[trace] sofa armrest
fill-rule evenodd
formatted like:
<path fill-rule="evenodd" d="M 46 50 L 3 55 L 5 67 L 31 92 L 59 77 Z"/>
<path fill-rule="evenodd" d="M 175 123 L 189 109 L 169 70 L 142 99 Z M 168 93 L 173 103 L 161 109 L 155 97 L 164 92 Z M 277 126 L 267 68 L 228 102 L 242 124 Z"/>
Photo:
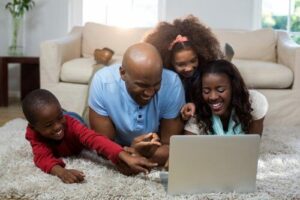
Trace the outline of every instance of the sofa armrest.
<path fill-rule="evenodd" d="M 63 63 L 70 60 L 75 58 L 79 58 L 81 55 L 82 31 L 82 27 L 74 27 L 70 33 L 66 36 L 58 39 L 45 41 L 41 43 L 40 48 L 40 73 L 41 87 L 46 88 L 50 85 L 57 84 L 59 81 L 60 71 Z"/>
<path fill-rule="evenodd" d="M 292 89 L 300 89 L 300 45 L 296 44 L 290 37 L 287 32 L 283 31 L 278 31 L 277 56 L 278 54 L 278 63 L 282 64 L 289 67 L 293 72 L 294 78 L 293 82 Z"/>

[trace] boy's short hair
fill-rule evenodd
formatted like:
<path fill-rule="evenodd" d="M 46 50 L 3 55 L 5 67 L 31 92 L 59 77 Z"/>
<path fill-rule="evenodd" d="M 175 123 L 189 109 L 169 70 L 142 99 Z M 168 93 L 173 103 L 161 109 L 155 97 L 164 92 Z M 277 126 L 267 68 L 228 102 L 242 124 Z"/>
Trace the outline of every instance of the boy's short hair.
<path fill-rule="evenodd" d="M 43 89 L 38 89 L 31 92 L 23 99 L 22 104 L 22 109 L 25 116 L 25 117 L 30 124 L 33 125 L 37 122 L 36 116 L 36 112 L 40 109 L 46 105 L 52 104 L 56 104 L 60 106 L 60 104 L 58 100 L 50 91 Z"/>

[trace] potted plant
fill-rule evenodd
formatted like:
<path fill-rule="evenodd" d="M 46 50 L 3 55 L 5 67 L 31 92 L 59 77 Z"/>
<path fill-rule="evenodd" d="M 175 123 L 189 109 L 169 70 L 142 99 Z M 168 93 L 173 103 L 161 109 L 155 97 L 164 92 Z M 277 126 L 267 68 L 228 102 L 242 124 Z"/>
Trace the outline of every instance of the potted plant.
<path fill-rule="evenodd" d="M 24 16 L 26 12 L 34 7 L 35 3 L 33 0 L 12 0 L 6 4 L 5 9 L 6 9 L 11 13 L 12 19 L 12 39 L 11 44 L 9 48 L 9 54 L 12 55 L 22 55 L 22 41 L 21 43 L 22 38 L 20 36 L 20 29 L 22 25 L 23 19 Z"/>

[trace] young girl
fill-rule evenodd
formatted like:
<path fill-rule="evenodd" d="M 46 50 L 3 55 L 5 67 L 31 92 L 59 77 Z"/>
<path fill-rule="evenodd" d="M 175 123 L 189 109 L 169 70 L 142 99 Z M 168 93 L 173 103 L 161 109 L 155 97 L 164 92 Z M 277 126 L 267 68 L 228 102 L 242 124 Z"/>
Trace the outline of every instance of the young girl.
<path fill-rule="evenodd" d="M 196 115 L 188 121 L 185 127 L 186 134 L 208 134 L 223 135 L 246 134 L 253 133 L 262 134 L 264 117 L 268 108 L 268 104 L 266 98 L 261 93 L 254 91 L 249 91 L 246 86 L 238 70 L 231 62 L 224 60 L 218 60 L 207 63 L 207 65 L 201 68 L 197 89 L 195 93 L 196 98 L 194 102 L 196 106 Z"/>
<path fill-rule="evenodd" d="M 207 62 L 224 57 L 220 49 L 220 44 L 209 28 L 204 25 L 194 16 L 189 16 L 184 19 L 176 19 L 173 23 L 163 22 L 159 23 L 155 29 L 145 37 L 144 41 L 153 45 L 157 48 L 161 55 L 164 67 L 172 70 L 178 73 L 182 80 L 185 89 L 186 97 L 186 101 L 189 102 L 193 99 L 192 92 L 195 88 L 194 84 L 199 75 L 199 71 Z"/>

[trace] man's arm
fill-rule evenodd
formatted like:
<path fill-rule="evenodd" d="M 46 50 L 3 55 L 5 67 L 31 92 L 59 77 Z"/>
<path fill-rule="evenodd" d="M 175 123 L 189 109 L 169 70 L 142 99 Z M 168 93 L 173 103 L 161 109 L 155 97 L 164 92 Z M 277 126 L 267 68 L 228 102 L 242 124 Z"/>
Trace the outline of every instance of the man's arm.
<path fill-rule="evenodd" d="M 114 140 L 114 139 L 116 135 L 116 131 L 113 123 L 109 117 L 100 115 L 94 111 L 94 110 L 89 107 L 89 120 L 91 128 L 98 133 L 99 133 L 108 137 L 109 139 Z"/>
<path fill-rule="evenodd" d="M 162 119 L 160 122 L 160 134 L 159 134 L 161 139 L 160 141 L 162 145 L 156 148 L 158 149 L 154 152 L 154 153 L 150 158 L 150 160 L 157 163 L 162 166 L 165 165 L 166 161 L 168 160 L 169 154 L 169 149 L 170 137 L 173 135 L 177 135 L 182 134 L 183 129 L 184 125 L 183 121 L 181 120 L 179 116 L 173 119 Z"/>

